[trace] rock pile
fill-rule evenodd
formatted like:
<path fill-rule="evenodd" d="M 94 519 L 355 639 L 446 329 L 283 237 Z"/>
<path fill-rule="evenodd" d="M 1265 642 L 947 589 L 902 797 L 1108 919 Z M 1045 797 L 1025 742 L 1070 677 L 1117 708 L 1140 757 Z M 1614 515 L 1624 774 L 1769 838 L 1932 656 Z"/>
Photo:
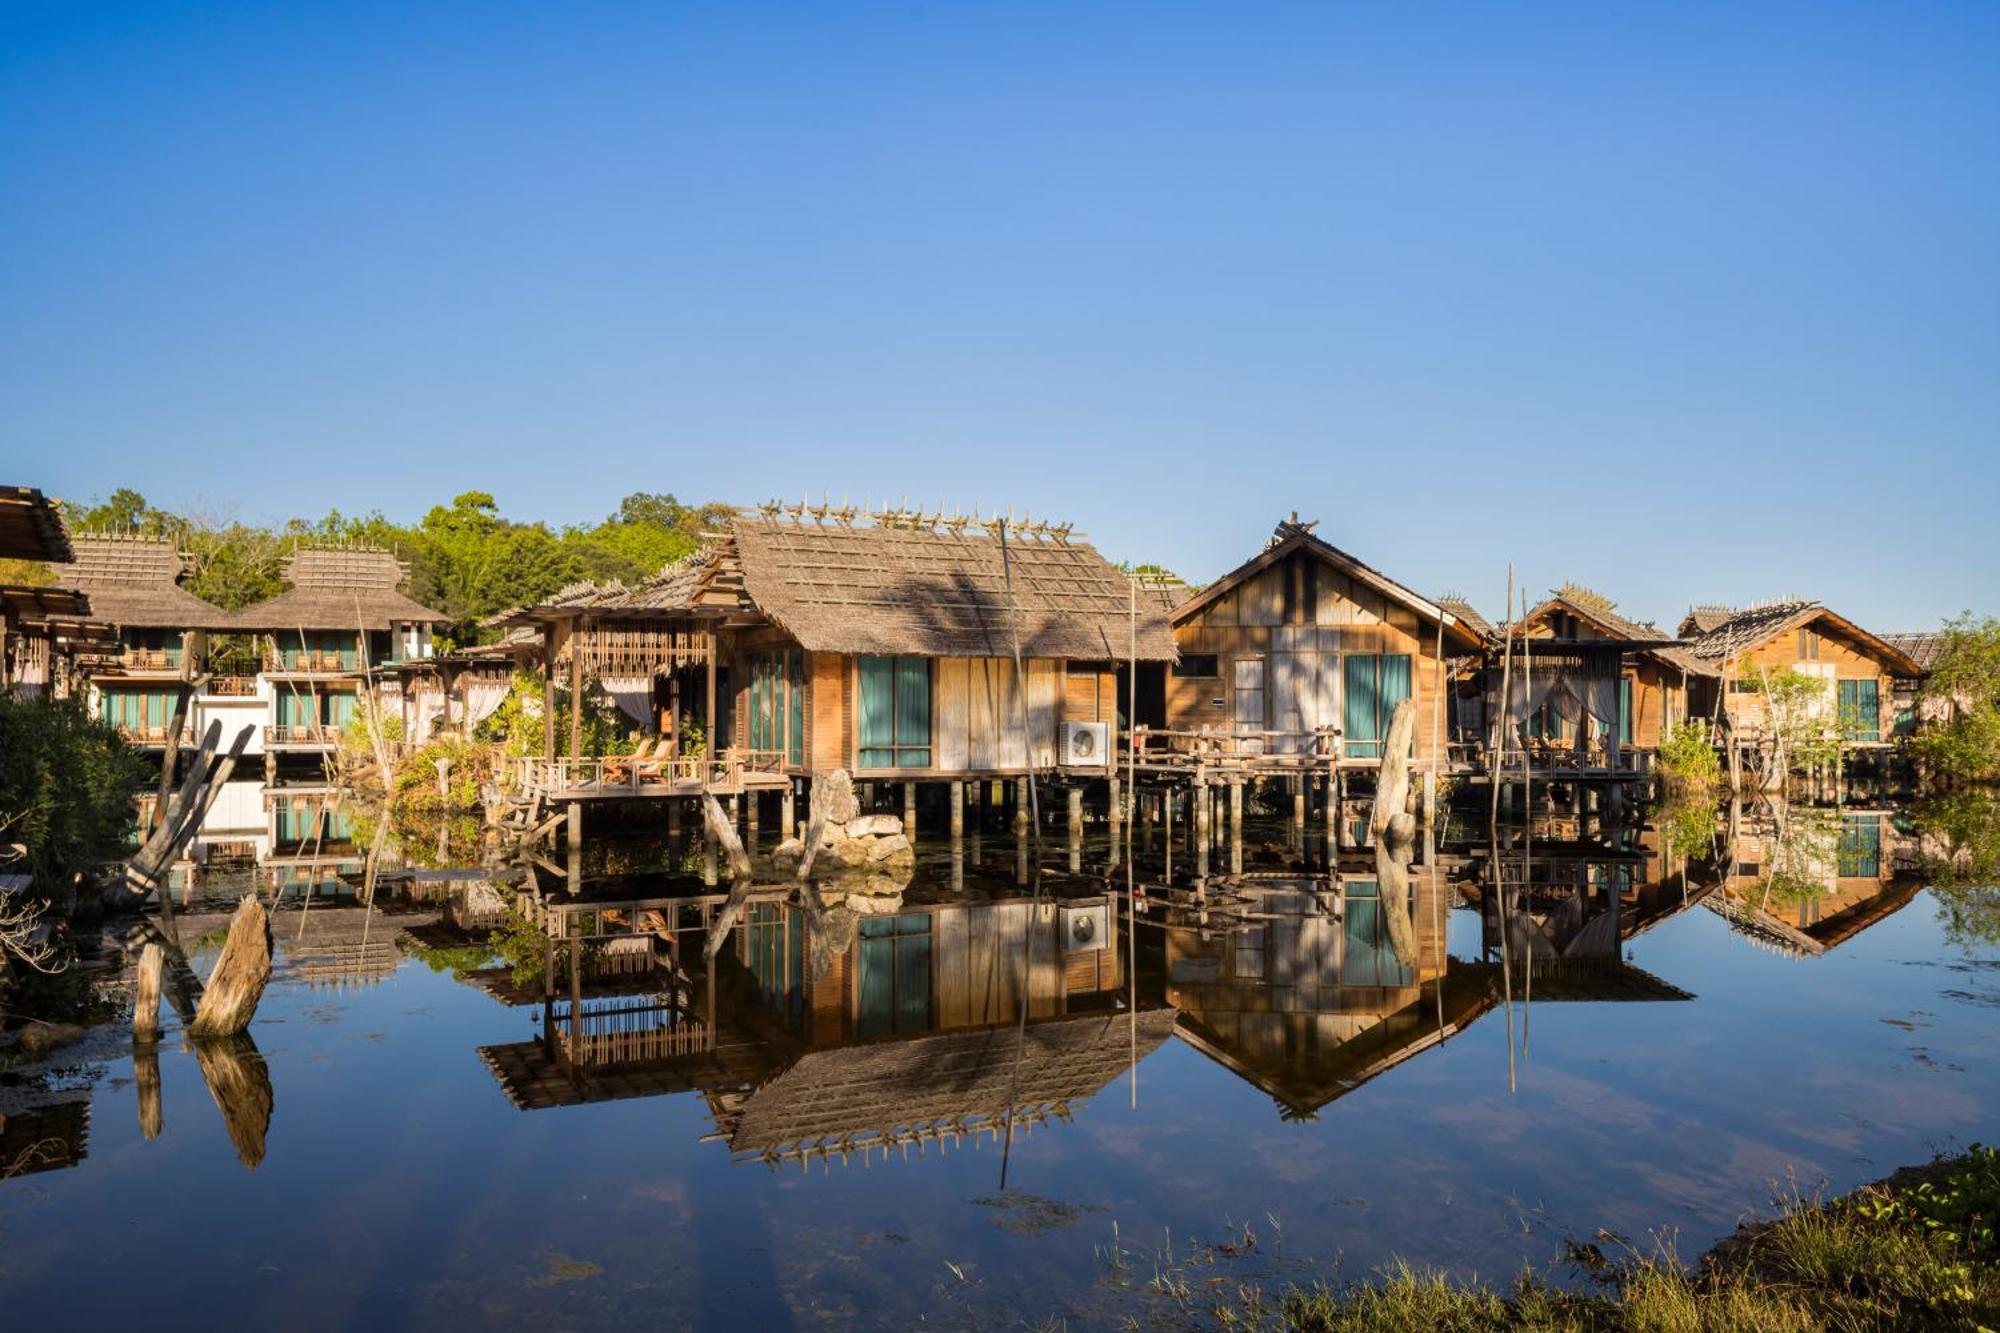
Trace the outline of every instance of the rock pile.
<path fill-rule="evenodd" d="M 816 880 L 892 880 L 899 889 L 914 872 L 914 851 L 897 815 L 861 814 L 850 777 L 845 770 L 839 770 L 814 781 L 809 808 L 813 816 L 805 837 L 817 839 L 807 869 Z M 782 867 L 791 868 L 808 859 L 806 841 L 793 836 L 774 849 L 774 860 Z M 869 892 L 878 890 L 854 888 L 849 892 Z"/>

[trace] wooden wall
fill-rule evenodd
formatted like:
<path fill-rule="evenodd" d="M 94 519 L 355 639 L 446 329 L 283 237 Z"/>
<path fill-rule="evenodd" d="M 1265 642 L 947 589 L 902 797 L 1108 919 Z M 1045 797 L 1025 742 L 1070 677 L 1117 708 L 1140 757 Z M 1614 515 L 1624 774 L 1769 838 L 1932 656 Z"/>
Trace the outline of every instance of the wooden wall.
<path fill-rule="evenodd" d="M 1425 621 L 1414 611 L 1353 580 L 1333 566 L 1301 552 L 1245 581 L 1174 630 L 1184 663 L 1192 655 L 1214 655 L 1218 660 L 1216 677 L 1189 677 L 1169 667 L 1166 704 L 1168 729 L 1229 730 L 1237 721 L 1231 717 L 1231 684 L 1237 659 L 1260 658 L 1266 662 L 1265 718 L 1256 726 L 1277 730 L 1277 693 L 1272 653 L 1315 654 L 1334 683 L 1321 724 L 1340 726 L 1339 662 L 1326 659 L 1343 653 L 1408 654 L 1412 659 L 1412 695 L 1418 706 L 1417 758 L 1422 765 L 1441 761 L 1440 749 L 1452 733 L 1449 700 L 1436 713 L 1440 723 L 1433 727 L 1434 707 L 1447 686 L 1445 668 L 1437 656 L 1436 623 Z"/>
<path fill-rule="evenodd" d="M 1801 658 L 1798 630 L 1789 629 L 1758 646 L 1730 659 L 1724 668 L 1723 695 L 1724 708 L 1735 723 L 1754 730 L 1762 725 L 1764 711 L 1762 694 L 1732 691 L 1729 683 L 1747 676 L 1756 677 L 1760 665 L 1769 673 L 1789 666 L 1809 674 L 1822 674 L 1833 680 L 1877 680 L 1879 739 L 1888 740 L 1893 732 L 1895 679 L 1891 667 L 1866 648 L 1844 636 L 1824 620 L 1807 627 L 1819 632 L 1817 658 Z M 1836 705 L 1829 685 L 1828 714 Z"/>

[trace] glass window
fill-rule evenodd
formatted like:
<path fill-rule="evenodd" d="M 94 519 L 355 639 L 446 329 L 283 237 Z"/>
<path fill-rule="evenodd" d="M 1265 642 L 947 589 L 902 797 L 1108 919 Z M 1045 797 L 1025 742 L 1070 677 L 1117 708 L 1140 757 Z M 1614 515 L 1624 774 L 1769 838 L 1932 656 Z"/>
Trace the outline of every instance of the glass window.
<path fill-rule="evenodd" d="M 897 768 L 927 768 L 932 764 L 930 662 L 924 657 L 865 656 L 859 659 L 860 710 L 859 725 L 859 767 L 866 769 Z"/>
<path fill-rule="evenodd" d="M 1396 705 L 1412 695 L 1412 657 L 1407 654 L 1345 654 L 1342 667 L 1344 747 L 1349 758 L 1380 758 L 1389 720 Z"/>
<path fill-rule="evenodd" d="M 1172 674 L 1179 678 L 1199 678 L 1206 679 L 1219 677 L 1219 657 L 1213 654 L 1183 655 L 1172 667 Z"/>
<path fill-rule="evenodd" d="M 930 1024 L 930 991 L 932 948 L 930 915 L 921 913 L 887 917 L 864 918 L 859 927 L 857 1033 L 864 1037 L 924 1031 Z"/>

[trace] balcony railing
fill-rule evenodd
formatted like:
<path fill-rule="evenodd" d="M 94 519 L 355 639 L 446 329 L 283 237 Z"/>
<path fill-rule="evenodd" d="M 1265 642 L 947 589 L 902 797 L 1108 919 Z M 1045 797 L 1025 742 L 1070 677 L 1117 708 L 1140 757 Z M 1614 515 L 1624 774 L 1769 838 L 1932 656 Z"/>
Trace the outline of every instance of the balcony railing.
<path fill-rule="evenodd" d="M 202 690 L 205 695 L 223 697 L 254 697 L 257 692 L 257 681 L 255 675 L 215 675 Z"/>
<path fill-rule="evenodd" d="M 359 670 L 358 658 L 351 654 L 315 650 L 263 655 L 264 670 L 275 673 L 342 672 Z"/>
<path fill-rule="evenodd" d="M 267 725 L 264 730 L 266 746 L 313 746 L 330 747 L 336 743 L 339 728 L 322 724 L 287 724 L 283 725 Z"/>
<path fill-rule="evenodd" d="M 128 744 L 145 747 L 165 745 L 171 730 L 169 724 L 119 724 L 117 729 Z M 187 739 L 188 729 L 184 726 L 182 730 L 183 741 Z"/>
<path fill-rule="evenodd" d="M 170 649 L 127 647 L 122 654 L 121 663 L 128 670 L 157 670 L 180 669 L 186 655 L 182 649 Z"/>

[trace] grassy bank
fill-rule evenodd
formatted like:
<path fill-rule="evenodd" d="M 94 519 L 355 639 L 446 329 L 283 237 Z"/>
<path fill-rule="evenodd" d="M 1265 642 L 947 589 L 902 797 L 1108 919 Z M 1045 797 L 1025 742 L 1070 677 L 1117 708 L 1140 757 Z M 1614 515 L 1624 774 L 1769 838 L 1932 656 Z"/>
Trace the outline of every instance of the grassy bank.
<path fill-rule="evenodd" d="M 1203 1313 L 1186 1295 L 1203 1288 L 1219 1297 L 1205 1312 L 1221 1328 L 1329 1333 L 1348 1330 L 1557 1331 L 1562 1333 L 1751 1331 L 1916 1329 L 1967 1330 L 2000 1327 L 2000 1255 L 1994 1240 L 2000 1214 L 2000 1150 L 1977 1147 L 1829 1201 L 1793 1196 L 1767 1221 L 1744 1227 L 1691 1267 L 1664 1248 L 1607 1258 L 1596 1245 L 1580 1246 L 1572 1255 L 1591 1280 L 1559 1289 L 1530 1274 L 1501 1289 L 1399 1266 L 1368 1281 L 1297 1280 L 1275 1291 L 1227 1283 L 1214 1276 L 1156 1272 L 1151 1289 L 1174 1297 L 1184 1316 Z"/>

